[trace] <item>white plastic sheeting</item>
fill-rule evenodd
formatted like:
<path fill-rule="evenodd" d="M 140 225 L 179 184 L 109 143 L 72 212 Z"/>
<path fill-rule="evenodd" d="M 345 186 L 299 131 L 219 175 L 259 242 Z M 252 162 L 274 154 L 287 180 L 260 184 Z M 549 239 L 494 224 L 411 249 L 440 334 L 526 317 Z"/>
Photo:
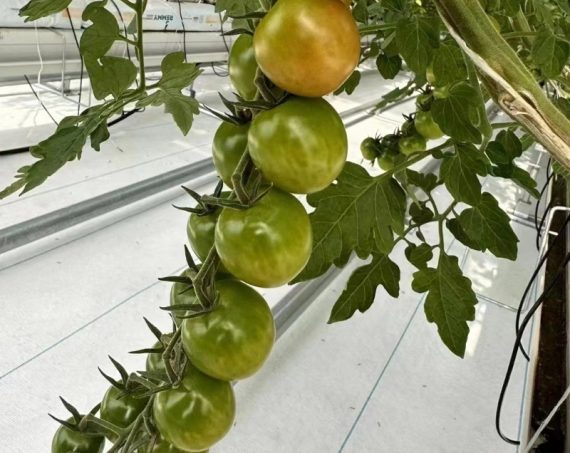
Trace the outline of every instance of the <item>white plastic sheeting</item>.
<path fill-rule="evenodd" d="M 215 12 L 215 6 L 207 3 L 171 2 L 164 0 L 149 0 L 143 19 L 143 30 L 152 31 L 220 31 L 222 26 L 219 14 Z M 82 20 L 82 14 L 85 6 L 94 0 L 73 0 L 68 10 L 31 22 L 25 22 L 23 18 L 19 16 L 19 11 L 29 0 L 0 0 L 0 27 L 13 28 L 47 28 L 70 29 L 71 25 L 69 20 L 70 16 L 75 29 L 88 27 L 90 23 Z M 110 0 L 106 7 L 116 18 L 118 22 L 132 30 L 129 26 L 134 18 L 134 11 L 118 0 Z"/>

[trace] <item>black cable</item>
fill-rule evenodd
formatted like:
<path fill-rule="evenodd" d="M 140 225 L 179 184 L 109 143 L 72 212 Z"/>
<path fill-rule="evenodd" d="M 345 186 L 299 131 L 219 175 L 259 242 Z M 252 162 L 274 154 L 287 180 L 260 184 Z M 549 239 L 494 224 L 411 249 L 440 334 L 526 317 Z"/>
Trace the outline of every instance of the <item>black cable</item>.
<path fill-rule="evenodd" d="M 184 61 L 187 62 L 187 52 L 186 37 L 186 33 L 185 22 L 183 17 L 182 8 L 180 0 L 177 0 L 179 12 L 179 14 L 182 26 L 183 32 L 183 43 L 184 57 Z"/>
<path fill-rule="evenodd" d="M 536 278 L 542 267 L 554 249 L 561 236 L 564 229 L 570 222 L 570 215 L 568 215 L 565 221 L 558 231 L 557 235 L 537 265 L 529 281 L 521 298 L 517 309 L 515 325 L 517 334 L 520 329 L 520 318 L 522 314 L 522 309 L 525 301 L 534 281 Z M 519 343 L 519 347 L 521 352 L 528 361 L 530 358 L 523 346 L 522 343 Z"/>
<path fill-rule="evenodd" d="M 80 80 L 77 113 L 79 117 L 81 110 L 82 92 L 83 88 L 84 66 L 83 59 L 78 38 L 74 26 L 69 9 L 70 8 L 66 8 L 66 10 L 71 28 L 73 33 L 74 38 L 81 61 Z M 61 82 L 64 83 L 64 80 Z"/>
<path fill-rule="evenodd" d="M 127 112 L 123 112 L 120 117 L 112 121 L 108 122 L 107 127 L 111 127 L 123 121 L 138 112 L 142 111 L 142 109 L 135 109 Z"/>
<path fill-rule="evenodd" d="M 42 107 L 56 125 L 58 125 L 58 123 L 52 115 L 39 97 L 37 93 L 33 87 L 27 75 L 24 75 L 24 77 L 34 95 L 39 102 Z"/>
<path fill-rule="evenodd" d="M 499 436 L 506 442 L 513 445 L 520 445 L 520 441 L 518 440 L 511 439 L 502 433 L 500 425 L 501 412 L 505 396 L 516 360 L 518 350 L 518 346 L 527 327 L 534 314 L 544 301 L 545 298 L 554 287 L 558 280 L 563 274 L 564 269 L 570 260 L 570 254 L 567 254 L 563 262 L 558 268 L 554 277 L 548 286 L 533 305 L 523 320 L 515 341 L 505 376 L 500 393 L 496 410 L 495 425 L 496 430 Z"/>
<path fill-rule="evenodd" d="M 546 181 L 542 187 L 540 191 L 540 195 L 536 201 L 536 204 L 534 208 L 534 227 L 536 231 L 536 246 L 537 250 L 540 246 L 539 243 L 541 232 L 540 234 L 540 229 L 538 225 L 538 210 L 540 207 L 540 203 L 542 200 L 550 182 L 554 177 L 554 173 L 547 176 Z M 544 213 L 542 217 L 543 219 L 547 216 Z"/>
<path fill-rule="evenodd" d="M 536 243 L 537 250 L 541 249 L 540 248 L 540 239 L 542 235 L 541 231 L 547 218 L 549 213 L 552 209 L 554 206 L 554 200 L 551 200 L 546 208 L 544 212 L 537 230 Z"/>

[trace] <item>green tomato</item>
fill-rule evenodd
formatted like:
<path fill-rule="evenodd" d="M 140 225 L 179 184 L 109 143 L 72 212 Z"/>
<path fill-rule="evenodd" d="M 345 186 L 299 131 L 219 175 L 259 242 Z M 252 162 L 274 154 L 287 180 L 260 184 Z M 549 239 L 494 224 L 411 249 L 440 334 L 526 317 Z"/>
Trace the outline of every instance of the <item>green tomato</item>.
<path fill-rule="evenodd" d="M 362 156 L 366 160 L 372 161 L 378 157 L 380 153 L 378 141 L 371 137 L 366 137 L 361 143 L 360 148 Z"/>
<path fill-rule="evenodd" d="M 407 119 L 403 124 L 401 128 L 402 135 L 407 136 L 415 135 L 416 133 L 415 124 L 414 126 L 414 121 L 410 119 Z"/>
<path fill-rule="evenodd" d="M 53 437 L 51 451 L 53 453 L 102 453 L 104 448 L 105 438 L 101 436 L 94 436 L 75 431 L 61 425 Z M 73 422 L 73 418 L 67 421 Z"/>
<path fill-rule="evenodd" d="M 153 373 L 162 373 L 166 371 L 165 365 L 162 359 L 162 353 L 148 353 L 146 361 L 146 371 Z M 157 342 L 152 348 L 157 348 L 161 346 L 161 342 Z"/>
<path fill-rule="evenodd" d="M 169 443 L 183 451 L 198 452 L 208 449 L 224 437 L 230 429 L 234 421 L 235 415 L 235 399 L 232 385 L 228 382 L 215 379 L 204 374 L 189 364 L 186 373 L 179 386 L 157 393 L 153 405 L 153 412 L 154 420 L 162 437 Z"/>
<path fill-rule="evenodd" d="M 197 299 L 194 290 L 190 288 L 187 284 L 177 282 L 172 285 L 170 293 L 170 306 L 183 305 L 189 305 L 197 303 Z M 177 317 L 184 314 L 180 311 L 173 312 L 175 322 L 178 326 L 182 323 L 182 319 Z M 187 269 L 179 275 L 188 277 L 190 275 L 190 271 L 191 270 Z"/>
<path fill-rule="evenodd" d="M 427 145 L 426 140 L 423 136 L 417 135 L 413 135 L 408 137 L 403 137 L 400 139 L 399 146 L 400 153 L 406 156 L 408 156 L 414 153 L 427 151 L 426 150 Z"/>
<path fill-rule="evenodd" d="M 229 76 L 233 85 L 241 97 L 251 102 L 256 97 L 257 91 L 255 84 L 256 73 L 258 66 L 255 59 L 253 44 L 253 36 L 246 34 L 242 34 L 236 40 L 232 46 L 229 56 L 228 65 L 229 63 Z"/>
<path fill-rule="evenodd" d="M 236 125 L 232 123 L 223 121 L 215 133 L 212 147 L 214 164 L 217 171 L 221 178 L 228 187 L 233 188 L 233 184 L 231 178 L 247 146 L 248 137 L 249 123 L 241 125 Z"/>
<path fill-rule="evenodd" d="M 244 210 L 224 208 L 216 226 L 215 241 L 216 248 L 223 264 L 231 274 L 251 285 L 262 287 L 277 287 L 289 282 L 300 273 L 310 258 L 312 247 L 312 232 L 309 218 L 302 204 L 293 196 L 278 189 L 272 189 L 253 206 Z"/>
<path fill-rule="evenodd" d="M 125 395 L 123 391 L 111 385 L 106 392 L 102 401 L 100 410 L 101 418 L 121 428 L 126 428 L 133 422 L 146 406 L 149 398 L 136 398 L 131 395 Z"/>
<path fill-rule="evenodd" d="M 206 258 L 210 250 L 214 243 L 215 226 L 218 218 L 221 212 L 221 208 L 218 208 L 210 214 L 204 215 L 200 215 L 193 213 L 190 216 L 187 225 L 187 235 L 192 249 L 203 263 Z"/>
<path fill-rule="evenodd" d="M 234 280 L 226 280 L 217 282 L 216 289 L 219 294 L 219 304 L 213 311 L 202 316 L 185 320 L 182 325 L 182 346 L 192 364 L 205 374 L 221 380 L 230 381 L 247 378 L 259 370 L 271 352 L 275 339 L 275 327 L 271 310 L 262 296 L 249 286 Z"/>
<path fill-rule="evenodd" d="M 418 133 L 422 135 L 425 139 L 439 139 L 444 135 L 439 126 L 434 120 L 432 115 L 430 112 L 418 111 L 415 118 L 415 127 Z"/>
<path fill-rule="evenodd" d="M 385 171 L 389 171 L 393 169 L 395 165 L 395 161 L 392 157 L 388 155 L 385 155 L 378 158 L 377 161 L 380 168 Z"/>
<path fill-rule="evenodd" d="M 195 305 L 200 303 L 200 302 L 195 293 L 195 291 L 186 284 L 177 282 L 172 285 L 170 296 L 170 306 L 185 305 Z M 174 313 L 176 326 L 180 326 L 183 320 L 177 316 L 184 316 L 184 312 L 179 310 Z M 226 273 L 220 273 L 216 275 L 216 281 L 220 281 L 234 278 L 232 276 Z M 179 276 L 188 276 L 190 271 L 187 269 Z"/>
<path fill-rule="evenodd" d="M 323 99 L 314 99 L 295 97 L 280 105 L 257 115 L 253 121 L 248 134 L 250 155 L 256 167 L 261 171 L 265 178 L 279 188 L 292 193 L 311 193 L 319 191 L 329 186 L 341 172 L 346 160 L 348 145 L 346 130 L 339 115 L 329 103 Z"/>
<path fill-rule="evenodd" d="M 433 100 L 433 96 L 430 94 L 423 93 L 419 95 L 418 95 L 415 102 L 418 109 L 423 110 L 430 110 L 430 107 Z"/>

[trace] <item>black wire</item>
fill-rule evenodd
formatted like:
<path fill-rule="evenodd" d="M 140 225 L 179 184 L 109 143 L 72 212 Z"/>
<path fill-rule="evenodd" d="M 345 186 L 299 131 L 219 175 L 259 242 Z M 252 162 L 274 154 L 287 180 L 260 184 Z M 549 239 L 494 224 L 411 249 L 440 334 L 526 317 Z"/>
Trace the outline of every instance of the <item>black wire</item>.
<path fill-rule="evenodd" d="M 540 239 L 542 235 L 541 231 L 547 218 L 549 213 L 555 205 L 554 200 L 551 200 L 548 205 L 544 212 L 539 225 L 537 232 L 536 242 L 537 250 L 541 249 L 540 248 Z"/>
<path fill-rule="evenodd" d="M 558 231 L 557 235 L 539 262 L 534 271 L 521 298 L 517 309 L 515 325 L 517 334 L 520 329 L 520 318 L 522 314 L 522 310 L 523 306 L 531 287 L 539 272 L 542 267 L 552 252 L 555 248 L 555 246 L 559 240 L 559 238 L 563 236 L 562 233 L 564 229 L 570 222 L 570 215 L 568 215 L 564 223 Z M 528 361 L 530 358 L 523 346 L 522 343 L 519 343 L 519 347 L 521 352 Z"/>
<path fill-rule="evenodd" d="M 123 121 L 136 113 L 143 111 L 141 110 L 143 109 L 135 109 L 127 112 L 123 112 L 120 117 L 112 121 L 108 122 L 107 127 L 111 127 Z"/>
<path fill-rule="evenodd" d="M 538 213 L 541 201 L 547 189 L 550 182 L 554 176 L 554 174 L 552 174 L 547 177 L 547 179 L 540 192 L 540 194 L 535 206 L 534 219 L 535 229 L 538 236 L 540 232 L 540 230 L 538 224 Z"/>
<path fill-rule="evenodd" d="M 498 401 L 495 420 L 495 427 L 498 434 L 505 442 L 514 445 L 520 445 L 520 441 L 518 440 L 511 439 L 502 433 L 500 425 L 501 412 L 505 396 L 516 360 L 518 350 L 518 346 L 527 327 L 534 314 L 543 302 L 545 298 L 554 287 L 558 280 L 563 274 L 564 269 L 570 260 L 570 254 L 567 254 L 563 262 L 558 268 L 554 277 L 548 286 L 530 309 L 523 320 L 515 341 L 501 390 Z"/>
<path fill-rule="evenodd" d="M 182 24 L 183 34 L 183 41 L 184 59 L 186 63 L 187 61 L 187 52 L 186 37 L 186 33 L 185 22 L 183 17 L 182 8 L 180 0 L 177 0 L 179 12 L 180 19 Z"/>
<path fill-rule="evenodd" d="M 78 100 L 77 114 L 80 115 L 81 108 L 82 94 L 83 86 L 84 68 L 83 59 L 78 38 L 74 26 L 69 9 L 70 8 L 66 8 L 66 10 L 69 21 L 73 34 L 74 38 L 81 61 L 80 80 Z M 63 79 L 61 83 L 64 83 Z"/>
<path fill-rule="evenodd" d="M 56 125 L 58 125 L 58 123 L 52 115 L 39 97 L 37 93 L 33 87 L 27 75 L 24 75 L 24 77 L 34 95 L 39 102 L 42 107 Z"/>

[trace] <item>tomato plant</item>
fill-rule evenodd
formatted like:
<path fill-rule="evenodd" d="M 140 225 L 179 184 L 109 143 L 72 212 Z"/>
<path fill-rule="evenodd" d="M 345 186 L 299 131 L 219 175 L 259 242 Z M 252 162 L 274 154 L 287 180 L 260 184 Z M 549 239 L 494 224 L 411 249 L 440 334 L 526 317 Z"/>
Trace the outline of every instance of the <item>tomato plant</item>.
<path fill-rule="evenodd" d="M 53 438 L 51 450 L 52 453 L 102 453 L 104 448 L 105 438 L 101 436 L 96 436 L 83 433 L 78 431 L 74 431 L 69 428 L 64 426 L 60 426 Z"/>
<path fill-rule="evenodd" d="M 228 66 L 229 68 L 229 76 L 233 86 L 242 97 L 247 100 L 252 100 L 256 97 L 257 90 L 255 83 L 256 72 L 258 67 L 255 58 L 253 46 L 253 39 L 250 35 L 244 34 L 238 37 L 232 46 L 229 56 Z"/>
<path fill-rule="evenodd" d="M 254 40 L 255 57 L 264 74 L 279 87 L 292 94 L 309 97 L 319 97 L 335 91 L 351 74 L 358 63 L 360 54 L 360 37 L 355 23 L 349 10 L 338 0 L 315 0 L 308 2 L 301 0 L 285 0 L 277 3 L 264 18 L 255 31 Z"/>
<path fill-rule="evenodd" d="M 273 189 L 252 207 L 242 210 L 224 208 L 217 223 L 215 235 L 215 245 L 222 263 L 231 274 L 249 284 L 261 287 L 273 287 L 280 286 L 292 280 L 303 268 L 310 257 L 312 244 L 312 233 L 309 218 L 302 204 L 290 194 L 277 189 Z"/>
<path fill-rule="evenodd" d="M 185 320 L 182 327 L 182 344 L 187 355 L 193 364 L 204 373 L 215 378 L 228 381 L 243 379 L 252 375 L 262 366 L 271 351 L 275 338 L 275 327 L 271 311 L 264 298 L 251 288 L 238 281 L 232 280 L 219 281 L 216 287 L 219 292 L 219 303 L 213 311 L 203 316 Z"/>
<path fill-rule="evenodd" d="M 194 452 L 206 450 L 216 443 L 230 430 L 235 418 L 235 401 L 233 389 L 230 383 L 212 378 L 202 373 L 192 366 L 188 366 L 184 377 L 178 386 L 157 394 L 153 406 L 153 416 L 156 424 L 163 438 L 168 442 L 181 450 Z"/>
<path fill-rule="evenodd" d="M 249 152 L 255 166 L 260 169 L 266 179 L 279 188 L 292 193 L 312 193 L 324 189 L 339 175 L 345 163 L 347 152 L 347 135 L 343 124 L 338 114 L 329 103 L 322 99 L 297 98 L 296 97 L 270 110 L 259 114 L 253 121 L 248 136 Z"/>
<path fill-rule="evenodd" d="M 216 169 L 221 178 L 228 187 L 233 188 L 233 184 L 231 178 L 244 152 L 248 142 L 248 136 L 249 124 L 236 125 L 224 120 L 217 130 L 213 142 L 213 158 Z"/>
<path fill-rule="evenodd" d="M 146 322 L 159 342 L 150 350 L 134 351 L 147 354 L 147 373 L 130 373 L 113 361 L 130 396 L 121 399 L 113 388 L 105 395 L 99 419 L 94 410 L 83 417 L 65 401 L 76 425 L 89 429 L 75 432 L 65 423 L 55 434 L 53 451 L 102 451 L 105 436 L 114 440 L 114 451 L 133 452 L 135 438 L 154 452 L 203 451 L 222 438 L 232 425 L 235 414 L 234 392 L 228 381 L 248 377 L 262 366 L 273 345 L 275 329 L 266 301 L 246 283 L 266 288 L 318 278 L 333 266 L 342 267 L 355 255 L 367 261 L 354 271 L 332 307 L 329 322 L 343 321 L 373 305 L 378 285 L 395 298 L 400 294 L 401 272 L 390 256 L 398 243 L 406 243 L 405 258 L 417 269 L 410 285 L 415 292 L 426 293 L 424 310 L 428 321 L 435 324 L 442 340 L 454 354 L 463 357 L 477 298 L 456 257 L 449 254 L 446 231 L 465 246 L 506 259 L 516 260 L 518 239 L 497 200 L 481 186 L 481 177 L 498 177 L 511 180 L 536 198 L 536 182 L 517 162 L 532 141 L 540 142 L 557 162 L 559 172 L 570 168 L 570 100 L 567 65 L 570 54 L 568 19 L 570 12 L 561 2 L 483 2 L 459 0 L 397 1 L 284 0 L 253 2 L 239 0 L 217 3 L 219 11 L 234 20 L 232 34 L 239 34 L 229 54 L 229 73 L 238 100 L 222 98 L 229 114 L 201 105 L 184 91 L 202 72 L 179 51 L 163 57 L 160 79 L 149 84 L 144 62 L 144 33 L 126 34 L 101 2 L 91 3 L 83 18 L 90 22 L 79 44 L 95 98 L 102 102 L 60 122 L 53 135 L 30 149 L 37 161 L 20 169 L 13 183 L 0 192 L 0 199 L 20 190 L 26 192 L 39 186 L 67 162 L 80 158 L 88 139 L 96 151 L 109 136 L 108 121 L 131 104 L 138 110 L 162 105 L 186 135 L 201 107 L 224 120 L 215 133 L 212 149 L 216 170 L 232 194 L 200 195 L 186 189 L 198 203 L 188 221 L 188 238 L 201 263 L 197 265 L 186 249 L 187 271 L 162 279 L 173 283 L 168 310 L 174 315 L 175 325 L 167 334 Z M 364 140 L 360 149 L 365 160 L 376 160 L 385 173 L 375 176 L 353 162 L 346 162 L 348 141 L 340 116 L 321 95 L 353 92 L 364 78 L 357 65 L 374 58 L 379 74 L 396 85 L 374 108 L 381 111 L 417 95 L 417 112 L 411 111 L 393 133 Z M 69 1 L 32 0 L 20 12 L 31 21 L 65 9 Z M 135 47 L 138 64 L 127 58 L 108 58 L 107 52 L 117 40 Z M 486 101 L 494 101 L 514 122 L 491 124 Z M 147 1 L 123 1 L 140 26 Z M 425 159 L 435 161 L 437 173 L 409 168 Z M 448 191 L 450 203 L 441 207 L 431 194 L 435 189 Z M 437 239 L 426 238 L 420 229 L 430 224 L 437 228 Z M 311 216 L 291 193 L 306 194 Z M 445 136 L 446 140 L 428 149 L 426 141 Z"/>

